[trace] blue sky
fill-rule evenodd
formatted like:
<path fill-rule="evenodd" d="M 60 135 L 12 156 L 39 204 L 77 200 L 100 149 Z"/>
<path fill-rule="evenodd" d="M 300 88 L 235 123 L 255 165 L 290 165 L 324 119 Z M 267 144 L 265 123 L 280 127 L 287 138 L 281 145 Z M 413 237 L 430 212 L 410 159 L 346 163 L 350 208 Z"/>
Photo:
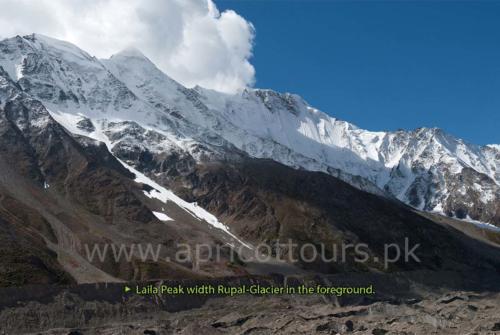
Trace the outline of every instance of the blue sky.
<path fill-rule="evenodd" d="M 255 25 L 256 35 L 253 62 L 257 72 L 256 87 L 298 93 L 312 105 L 332 115 L 371 130 L 413 129 L 421 126 L 442 128 L 452 134 L 477 144 L 500 143 L 500 1 L 414 1 L 340 1 L 234 0 L 216 2 L 220 10 L 233 9 Z"/>

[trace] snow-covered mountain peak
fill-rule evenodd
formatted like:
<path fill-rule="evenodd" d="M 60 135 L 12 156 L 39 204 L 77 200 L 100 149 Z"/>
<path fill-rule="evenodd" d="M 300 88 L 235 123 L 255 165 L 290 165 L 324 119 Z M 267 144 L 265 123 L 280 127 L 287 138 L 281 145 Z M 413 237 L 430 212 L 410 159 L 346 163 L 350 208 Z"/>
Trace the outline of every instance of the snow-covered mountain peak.
<path fill-rule="evenodd" d="M 118 77 L 122 78 L 124 82 L 128 85 L 131 90 L 138 86 L 148 86 L 148 83 L 155 84 L 159 84 L 163 86 L 167 83 L 167 87 L 162 87 L 159 89 L 167 89 L 168 91 L 175 91 L 182 87 L 182 85 L 178 83 L 163 72 L 148 58 L 140 51 L 135 48 L 127 48 L 118 53 L 113 55 L 108 59 L 102 59 L 101 61 L 106 67 L 110 71 Z M 168 96 L 169 92 L 165 92 Z"/>
<path fill-rule="evenodd" d="M 10 77 L 21 86 L 23 90 L 44 102 L 49 109 L 63 109 L 75 114 L 80 113 L 95 115 L 104 114 L 115 116 L 120 112 L 131 116 L 130 110 L 137 109 L 137 99 L 134 95 L 121 81 L 117 80 L 99 60 L 70 43 L 53 39 L 42 35 L 35 34 L 22 37 L 17 37 L 0 41 L 0 65 L 8 72 Z"/>
<path fill-rule="evenodd" d="M 112 55 L 110 58 L 119 57 L 123 57 L 125 58 L 130 57 L 149 60 L 140 50 L 134 47 L 128 47 L 124 49 L 117 53 Z"/>

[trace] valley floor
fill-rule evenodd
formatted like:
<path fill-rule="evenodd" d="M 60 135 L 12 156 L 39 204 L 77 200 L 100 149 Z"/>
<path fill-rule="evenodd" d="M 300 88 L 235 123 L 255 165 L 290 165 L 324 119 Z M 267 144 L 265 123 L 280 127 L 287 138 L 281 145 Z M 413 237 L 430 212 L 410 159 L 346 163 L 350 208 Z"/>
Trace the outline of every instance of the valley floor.
<path fill-rule="evenodd" d="M 74 329 L 55 329 L 36 334 L 52 335 L 103 334 L 194 334 L 198 335 L 235 334 L 424 334 L 500 334 L 500 318 L 499 314 L 500 294 L 479 294 L 467 292 L 457 292 L 438 296 L 430 296 L 422 301 L 397 304 L 379 302 L 364 306 L 339 307 L 318 297 L 301 298 L 285 297 L 246 297 L 214 299 L 201 308 L 174 313 L 159 312 L 144 319 L 131 319 L 127 322 L 103 324 L 94 327 Z"/>
<path fill-rule="evenodd" d="M 150 335 L 179 334 L 190 335 L 249 334 L 317 334 L 427 335 L 434 334 L 500 334 L 500 293 L 498 276 L 484 273 L 467 273 L 461 277 L 454 273 L 415 272 L 386 275 L 366 274 L 339 275 L 324 277 L 259 277 L 253 276 L 187 281 L 162 281 L 155 284 L 175 285 L 179 283 L 190 284 L 219 284 L 234 286 L 254 284 L 264 285 L 307 284 L 311 285 L 341 283 L 347 278 L 354 284 L 370 280 L 378 289 L 373 296 L 278 295 L 258 296 L 254 295 L 218 296 L 183 295 L 179 296 L 154 295 L 144 296 L 124 292 L 124 285 L 135 285 L 118 283 L 63 286 L 33 286 L 0 289 L 0 334 L 81 335 L 124 335 L 141 334 Z"/>

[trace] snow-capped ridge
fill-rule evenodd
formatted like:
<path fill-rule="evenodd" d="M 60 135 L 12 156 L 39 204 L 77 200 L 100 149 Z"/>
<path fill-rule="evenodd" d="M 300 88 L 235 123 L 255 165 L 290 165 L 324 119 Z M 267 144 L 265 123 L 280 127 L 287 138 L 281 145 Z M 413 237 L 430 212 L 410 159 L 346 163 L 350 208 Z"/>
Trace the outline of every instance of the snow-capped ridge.
<path fill-rule="evenodd" d="M 34 33 L 30 35 L 26 35 L 22 37 L 23 39 L 31 42 L 33 46 L 39 49 L 49 51 L 56 51 L 58 55 L 62 56 L 66 56 L 71 55 L 77 59 L 81 61 L 96 60 L 96 57 L 92 56 L 72 43 L 63 40 L 57 39 L 40 34 Z"/>
<path fill-rule="evenodd" d="M 486 145 L 486 147 L 487 147 L 500 151 L 500 144 L 490 144 Z"/>

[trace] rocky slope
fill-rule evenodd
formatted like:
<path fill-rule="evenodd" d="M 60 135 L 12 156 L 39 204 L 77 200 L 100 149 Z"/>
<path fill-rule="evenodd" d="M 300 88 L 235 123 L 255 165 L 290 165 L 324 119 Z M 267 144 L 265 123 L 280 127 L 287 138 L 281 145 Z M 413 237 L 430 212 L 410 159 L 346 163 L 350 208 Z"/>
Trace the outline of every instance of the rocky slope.
<path fill-rule="evenodd" d="M 104 143 L 70 133 L 52 118 L 42 103 L 23 91 L 19 85 L 8 77 L 2 69 L 0 73 L 0 221 L 0 238 L 2 242 L 2 260 L 0 268 L 0 286 L 7 286 L 27 284 L 56 284 L 77 282 L 116 281 L 151 278 L 174 277 L 188 278 L 192 277 L 234 274 L 238 272 L 237 267 L 229 268 L 226 263 L 228 258 L 223 256 L 219 264 L 207 261 L 206 267 L 194 270 L 191 263 L 183 264 L 166 260 L 175 250 L 174 242 L 182 241 L 188 244 L 205 243 L 210 246 L 227 243 L 236 244 L 241 243 L 221 227 L 213 229 L 219 222 L 208 213 L 167 193 L 159 186 L 147 184 L 148 180 L 140 180 L 141 174 L 132 172 L 112 155 Z M 159 261 L 144 261 L 137 251 L 132 249 L 130 258 L 115 259 L 110 253 L 102 259 L 89 259 L 87 249 L 111 243 L 129 248 L 134 244 L 145 243 L 164 246 Z M 168 201 L 160 198 L 157 194 L 168 196 Z"/>

